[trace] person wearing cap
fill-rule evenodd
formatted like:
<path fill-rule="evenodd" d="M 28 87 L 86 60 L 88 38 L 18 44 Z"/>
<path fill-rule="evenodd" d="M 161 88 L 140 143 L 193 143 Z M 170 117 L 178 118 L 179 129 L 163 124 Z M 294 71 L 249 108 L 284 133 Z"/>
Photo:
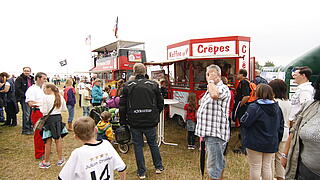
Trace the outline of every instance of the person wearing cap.
<path fill-rule="evenodd" d="M 101 81 L 100 79 L 97 79 L 94 81 L 94 85 L 92 89 L 92 105 L 95 106 L 100 106 L 102 102 L 103 98 L 103 93 L 101 85 Z"/>
<path fill-rule="evenodd" d="M 90 110 L 90 102 L 91 98 L 90 96 L 91 86 L 90 84 L 86 84 L 84 89 L 82 90 L 82 94 L 81 99 L 82 97 L 81 103 L 82 101 L 81 106 L 83 110 L 83 116 L 89 116 Z"/>

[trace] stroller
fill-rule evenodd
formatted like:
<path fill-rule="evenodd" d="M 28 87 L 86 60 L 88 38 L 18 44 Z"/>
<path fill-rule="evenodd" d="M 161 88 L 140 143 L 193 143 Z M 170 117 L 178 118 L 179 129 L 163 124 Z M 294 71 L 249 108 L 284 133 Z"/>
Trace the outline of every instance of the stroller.
<path fill-rule="evenodd" d="M 129 149 L 129 144 L 128 144 L 131 138 L 130 132 L 127 126 L 120 126 L 119 119 L 119 110 L 115 108 L 108 109 L 110 108 L 103 106 L 95 106 L 90 112 L 89 116 L 93 119 L 94 119 L 96 124 L 102 119 L 100 115 L 102 112 L 107 111 L 108 111 L 113 114 L 113 115 L 110 121 L 111 125 L 115 138 L 115 140 L 110 142 L 114 145 L 117 145 L 119 151 L 124 154 L 128 153 Z"/>

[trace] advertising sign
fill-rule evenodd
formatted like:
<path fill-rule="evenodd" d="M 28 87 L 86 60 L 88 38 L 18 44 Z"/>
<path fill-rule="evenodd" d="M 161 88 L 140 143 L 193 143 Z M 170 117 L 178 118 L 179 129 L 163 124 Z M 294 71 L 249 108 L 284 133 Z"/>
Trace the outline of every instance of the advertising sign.
<path fill-rule="evenodd" d="M 250 50 L 249 42 L 243 41 L 239 41 L 239 56 L 243 56 L 244 57 L 239 60 L 239 69 L 246 69 L 248 73 L 249 71 L 250 73 L 249 68 L 249 63 L 250 55 L 249 48 Z"/>
<path fill-rule="evenodd" d="M 128 53 L 128 58 L 129 62 L 142 62 L 142 56 L 140 51 L 134 50 L 129 50 Z"/>
<path fill-rule="evenodd" d="M 201 43 L 197 43 L 192 45 L 193 52 L 193 56 L 206 56 L 225 55 L 235 55 L 236 53 L 235 41 L 226 41 L 222 42 L 217 42 Z"/>
<path fill-rule="evenodd" d="M 116 57 L 107 57 L 99 59 L 96 62 L 96 67 L 92 70 L 95 71 L 101 71 L 110 70 L 114 69 L 114 66 L 116 66 L 115 60 L 114 58 Z"/>
<path fill-rule="evenodd" d="M 173 60 L 186 57 L 189 57 L 189 45 L 183 45 L 185 46 L 181 46 L 174 48 L 168 49 L 167 52 L 168 60 Z"/>
<path fill-rule="evenodd" d="M 165 78 L 164 76 L 165 72 L 164 70 L 159 70 L 155 71 L 152 71 L 151 74 L 151 79 L 154 80 L 161 80 Z"/>
<path fill-rule="evenodd" d="M 189 93 L 188 92 L 174 91 L 173 92 L 173 99 L 177 100 L 178 102 L 179 100 L 179 104 L 183 104 L 183 105 L 187 103 Z"/>

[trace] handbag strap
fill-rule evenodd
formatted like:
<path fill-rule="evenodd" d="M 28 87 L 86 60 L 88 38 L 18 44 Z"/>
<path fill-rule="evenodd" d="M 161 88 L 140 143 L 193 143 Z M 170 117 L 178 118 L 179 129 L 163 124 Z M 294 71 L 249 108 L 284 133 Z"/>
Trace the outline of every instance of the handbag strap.
<path fill-rule="evenodd" d="M 47 115 L 45 116 L 44 121 L 46 121 L 48 119 L 55 107 L 55 105 L 53 105 L 53 106 Z"/>

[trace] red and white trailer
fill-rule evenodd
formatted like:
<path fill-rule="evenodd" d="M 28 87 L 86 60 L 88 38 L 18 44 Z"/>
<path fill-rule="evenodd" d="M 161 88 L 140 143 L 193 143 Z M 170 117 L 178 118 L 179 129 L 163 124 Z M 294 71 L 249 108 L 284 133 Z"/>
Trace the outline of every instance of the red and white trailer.
<path fill-rule="evenodd" d="M 206 67 L 211 64 L 219 65 L 222 71 L 222 76 L 227 77 L 229 86 L 234 89 L 237 85 L 236 74 L 240 69 L 246 69 L 248 72 L 248 76 L 251 80 L 254 76 L 255 65 L 254 58 L 250 58 L 250 37 L 238 36 L 232 36 L 228 37 L 222 37 L 199 39 L 192 39 L 172 44 L 167 46 L 167 60 L 162 62 L 150 62 L 145 64 L 150 65 L 158 65 L 167 67 L 167 74 L 169 97 L 178 100 L 180 104 L 170 105 L 170 116 L 176 118 L 184 118 L 185 111 L 182 109 L 187 102 L 188 93 L 192 92 L 196 94 L 199 100 L 206 90 L 207 86 L 205 77 Z"/>

